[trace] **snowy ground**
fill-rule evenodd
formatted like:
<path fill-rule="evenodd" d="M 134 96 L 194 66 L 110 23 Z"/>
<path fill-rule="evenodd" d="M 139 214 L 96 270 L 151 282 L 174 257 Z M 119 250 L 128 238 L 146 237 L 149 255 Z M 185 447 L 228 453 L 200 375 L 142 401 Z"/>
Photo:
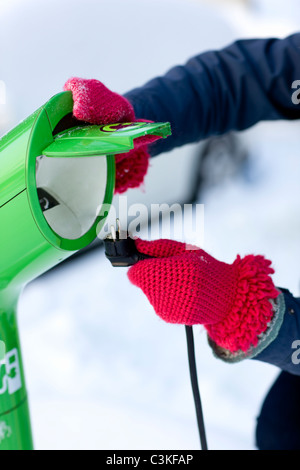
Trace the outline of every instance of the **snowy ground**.
<path fill-rule="evenodd" d="M 199 445 L 187 361 L 184 327 L 167 325 L 156 317 L 143 294 L 128 282 L 125 270 L 112 268 L 100 250 L 49 273 L 26 287 L 19 304 L 19 321 L 36 449 L 198 449 Z M 261 124 L 243 134 L 251 155 L 251 164 L 238 178 L 206 192 L 198 203 L 205 203 L 205 235 L 204 248 L 219 259 L 231 263 L 237 254 L 261 253 L 273 260 L 276 269 L 275 280 L 277 285 L 290 288 L 295 295 L 299 294 L 300 267 L 297 263 L 300 254 L 299 185 L 300 164 L 298 138 L 300 130 L 298 123 Z M 208 444 L 210 449 L 254 449 L 255 421 L 264 395 L 279 371 L 275 367 L 255 361 L 249 361 L 229 366 L 214 358 L 207 344 L 205 333 L 201 328 L 195 328 L 198 371 L 207 431 Z M 13 109 L 21 101 L 20 119 L 57 90 L 68 76 L 55 63 L 54 53 L 44 81 L 36 80 L 30 92 L 37 103 L 32 103 L 28 96 L 21 100 L 21 88 L 16 76 L 21 76 L 17 67 L 7 73 L 7 84 L 17 91 Z M 30 75 L 23 63 L 25 88 L 30 89 Z M 83 62 L 88 77 L 100 73 Z M 134 85 L 125 73 L 124 90 Z M 253 25 L 250 21 L 244 33 L 249 35 Z M 138 83 L 144 80 L 141 72 Z"/>

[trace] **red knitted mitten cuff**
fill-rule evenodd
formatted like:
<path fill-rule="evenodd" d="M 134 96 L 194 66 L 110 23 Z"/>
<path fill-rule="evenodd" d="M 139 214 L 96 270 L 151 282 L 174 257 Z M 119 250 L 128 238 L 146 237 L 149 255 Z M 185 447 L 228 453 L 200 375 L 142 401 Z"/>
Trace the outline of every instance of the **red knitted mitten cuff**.
<path fill-rule="evenodd" d="M 266 331 L 273 316 L 273 311 L 270 299 L 275 299 L 279 294 L 270 276 L 275 271 L 270 267 L 271 262 L 262 256 L 249 255 L 242 258 L 238 256 L 233 264 L 236 268 L 238 273 L 234 301 L 230 311 L 223 320 L 217 323 L 204 325 L 211 339 L 218 345 L 228 350 L 233 353 L 239 350 L 246 352 L 249 348 L 257 345 L 259 335 Z"/>
<path fill-rule="evenodd" d="M 118 194 L 124 193 L 127 189 L 139 187 L 143 182 L 149 166 L 149 155 L 147 150 L 147 146 L 138 148 L 137 150 L 134 149 L 129 152 L 125 154 L 120 154 L 115 156 L 116 168 L 116 176 L 115 193 Z"/>

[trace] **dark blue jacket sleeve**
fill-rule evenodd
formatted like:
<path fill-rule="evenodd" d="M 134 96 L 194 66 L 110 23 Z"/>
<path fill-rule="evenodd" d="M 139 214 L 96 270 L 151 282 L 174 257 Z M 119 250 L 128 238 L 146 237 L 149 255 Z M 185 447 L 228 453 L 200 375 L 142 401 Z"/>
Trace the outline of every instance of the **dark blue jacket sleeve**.
<path fill-rule="evenodd" d="M 300 107 L 292 103 L 292 83 L 296 80 L 300 80 L 300 32 L 283 39 L 270 38 L 264 39 L 240 40 L 219 51 L 209 51 L 192 58 L 184 65 L 174 67 L 163 76 L 154 78 L 143 86 L 128 92 L 125 96 L 133 105 L 137 117 L 157 121 L 167 121 L 171 123 L 172 136 L 153 144 L 151 151 L 152 156 L 179 146 L 201 140 L 213 135 L 223 134 L 233 130 L 244 130 L 261 121 L 284 119 L 300 119 Z"/>
<path fill-rule="evenodd" d="M 261 353 L 254 357 L 254 359 L 274 365 L 281 369 L 296 375 L 300 375 L 300 299 L 296 298 L 286 289 L 280 288 L 284 296 L 285 304 L 285 309 L 283 321 L 277 336 Z"/>

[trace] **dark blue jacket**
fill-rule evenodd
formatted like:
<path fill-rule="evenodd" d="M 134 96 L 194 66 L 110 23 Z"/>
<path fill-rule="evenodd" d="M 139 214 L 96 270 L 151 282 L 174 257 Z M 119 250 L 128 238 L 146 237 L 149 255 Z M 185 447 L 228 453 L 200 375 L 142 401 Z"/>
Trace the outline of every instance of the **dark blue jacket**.
<path fill-rule="evenodd" d="M 134 106 L 136 117 L 157 121 L 170 121 L 172 129 L 172 136 L 152 145 L 151 150 L 152 156 L 189 143 L 193 143 L 214 135 L 222 134 L 234 130 L 244 130 L 261 121 L 284 119 L 300 119 L 300 67 L 300 33 L 283 39 L 270 38 L 264 39 L 240 40 L 219 51 L 209 51 L 192 58 L 184 66 L 176 66 L 163 76 L 155 78 L 144 85 L 129 92 L 125 96 Z M 300 300 L 293 297 L 289 291 L 283 289 L 281 296 L 281 310 L 277 314 L 274 330 L 262 348 L 252 354 L 253 358 L 273 364 L 284 370 L 300 375 Z"/>

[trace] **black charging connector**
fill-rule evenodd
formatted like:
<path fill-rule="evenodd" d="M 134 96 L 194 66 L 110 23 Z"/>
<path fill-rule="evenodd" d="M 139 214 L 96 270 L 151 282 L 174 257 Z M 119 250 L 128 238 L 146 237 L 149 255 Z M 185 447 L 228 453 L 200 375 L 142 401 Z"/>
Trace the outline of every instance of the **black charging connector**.
<path fill-rule="evenodd" d="M 137 250 L 134 239 L 131 238 L 128 232 L 121 231 L 119 227 L 116 230 L 112 225 L 110 234 L 104 240 L 105 255 L 109 260 L 114 267 L 127 267 L 131 266 L 135 264 L 139 261 L 151 258 L 151 257 L 142 253 Z"/>
<path fill-rule="evenodd" d="M 118 219 L 117 220 L 117 229 L 113 226 L 111 226 L 111 233 L 104 239 L 105 255 L 114 267 L 128 267 L 133 265 L 140 261 L 151 258 L 151 256 L 142 253 L 137 250 L 134 239 L 131 238 L 128 232 L 121 231 Z M 208 450 L 204 422 L 202 407 L 198 383 L 195 356 L 193 332 L 192 326 L 185 325 L 188 355 L 190 375 L 193 394 L 200 440 L 202 450 Z"/>

